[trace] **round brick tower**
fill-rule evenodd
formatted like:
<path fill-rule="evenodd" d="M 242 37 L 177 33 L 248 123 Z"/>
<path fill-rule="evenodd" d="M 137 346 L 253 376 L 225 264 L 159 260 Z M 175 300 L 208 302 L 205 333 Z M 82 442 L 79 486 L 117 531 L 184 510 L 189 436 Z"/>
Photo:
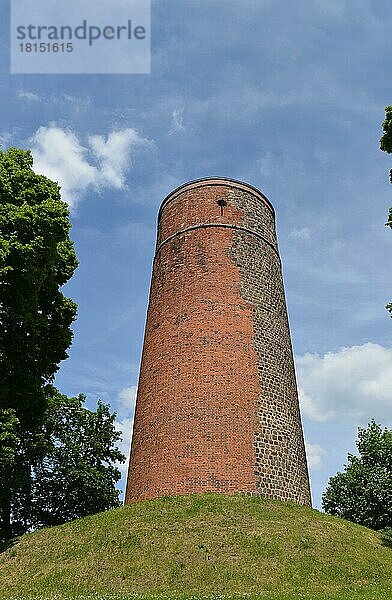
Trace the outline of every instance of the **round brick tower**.
<path fill-rule="evenodd" d="M 206 178 L 187 183 L 174 190 L 164 199 L 159 212 L 157 241 L 139 382 L 126 496 L 126 502 L 168 495 L 213 492 L 231 493 L 240 492 L 310 504 L 311 498 L 280 260 L 275 230 L 274 209 L 266 197 L 253 186 L 227 178 Z"/>

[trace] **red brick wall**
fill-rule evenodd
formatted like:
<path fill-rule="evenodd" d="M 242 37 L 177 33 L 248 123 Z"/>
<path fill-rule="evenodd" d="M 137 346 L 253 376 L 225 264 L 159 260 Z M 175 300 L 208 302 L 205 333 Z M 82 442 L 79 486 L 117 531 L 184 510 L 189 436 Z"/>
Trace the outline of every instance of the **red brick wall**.
<path fill-rule="evenodd" d="M 233 239 L 244 226 L 246 216 L 233 196 L 250 192 L 248 186 L 221 180 L 211 180 L 189 184 L 169 196 L 161 210 L 158 230 L 157 251 L 154 264 L 140 375 L 126 497 L 126 502 L 160 496 L 208 491 L 262 493 L 259 461 L 260 399 L 263 395 L 263 381 L 260 375 L 260 353 L 255 342 L 255 304 L 247 299 L 242 289 L 245 278 L 232 250 L 239 246 Z M 273 210 L 263 196 L 252 190 L 250 194 L 265 217 L 257 224 L 248 218 L 246 225 L 265 237 L 269 243 L 276 244 Z M 222 214 L 217 201 L 223 199 L 227 202 Z M 280 497 L 273 488 L 269 494 L 266 486 L 268 496 Z"/>

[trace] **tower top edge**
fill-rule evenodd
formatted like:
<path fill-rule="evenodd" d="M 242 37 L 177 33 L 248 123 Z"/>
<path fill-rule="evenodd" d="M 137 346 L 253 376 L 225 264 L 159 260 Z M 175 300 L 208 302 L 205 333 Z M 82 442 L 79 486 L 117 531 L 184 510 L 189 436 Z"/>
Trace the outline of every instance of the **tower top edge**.
<path fill-rule="evenodd" d="M 265 195 L 256 187 L 246 182 L 232 178 L 216 176 L 214 177 L 206 177 L 188 181 L 174 189 L 164 198 L 160 206 L 158 216 L 158 221 L 160 218 L 163 210 L 170 201 L 185 191 L 201 187 L 215 185 L 224 185 L 236 189 L 248 191 L 261 200 L 270 210 L 275 217 L 275 211 L 273 205 Z"/>

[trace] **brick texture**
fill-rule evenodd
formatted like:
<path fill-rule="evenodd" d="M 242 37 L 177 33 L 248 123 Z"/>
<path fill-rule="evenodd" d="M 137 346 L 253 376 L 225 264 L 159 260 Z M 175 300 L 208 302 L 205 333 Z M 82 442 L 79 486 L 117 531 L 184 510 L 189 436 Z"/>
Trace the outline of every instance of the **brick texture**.
<path fill-rule="evenodd" d="M 264 496 L 310 504 L 309 484 L 280 261 L 276 239 L 273 208 L 261 193 L 248 185 L 225 179 L 208 179 L 189 183 L 177 189 L 164 200 L 159 215 L 156 254 L 154 262 L 140 374 L 126 496 L 126 502 L 168 495 L 207 492 L 260 494 Z"/>

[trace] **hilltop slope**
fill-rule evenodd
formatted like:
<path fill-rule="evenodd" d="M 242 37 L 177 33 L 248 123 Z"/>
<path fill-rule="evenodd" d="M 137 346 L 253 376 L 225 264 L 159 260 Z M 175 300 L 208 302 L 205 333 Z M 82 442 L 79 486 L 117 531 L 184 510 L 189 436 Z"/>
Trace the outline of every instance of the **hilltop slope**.
<path fill-rule="evenodd" d="M 0 555 L 0 598 L 19 598 L 33 596 L 37 598 L 62 597 L 126 598 L 133 594 L 176 596 L 243 595 L 253 598 L 355 598 L 392 599 L 392 547 L 375 532 L 340 519 L 324 515 L 314 510 L 292 504 L 249 497 L 208 494 L 165 498 L 142 502 L 21 537 L 16 544 Z"/>

